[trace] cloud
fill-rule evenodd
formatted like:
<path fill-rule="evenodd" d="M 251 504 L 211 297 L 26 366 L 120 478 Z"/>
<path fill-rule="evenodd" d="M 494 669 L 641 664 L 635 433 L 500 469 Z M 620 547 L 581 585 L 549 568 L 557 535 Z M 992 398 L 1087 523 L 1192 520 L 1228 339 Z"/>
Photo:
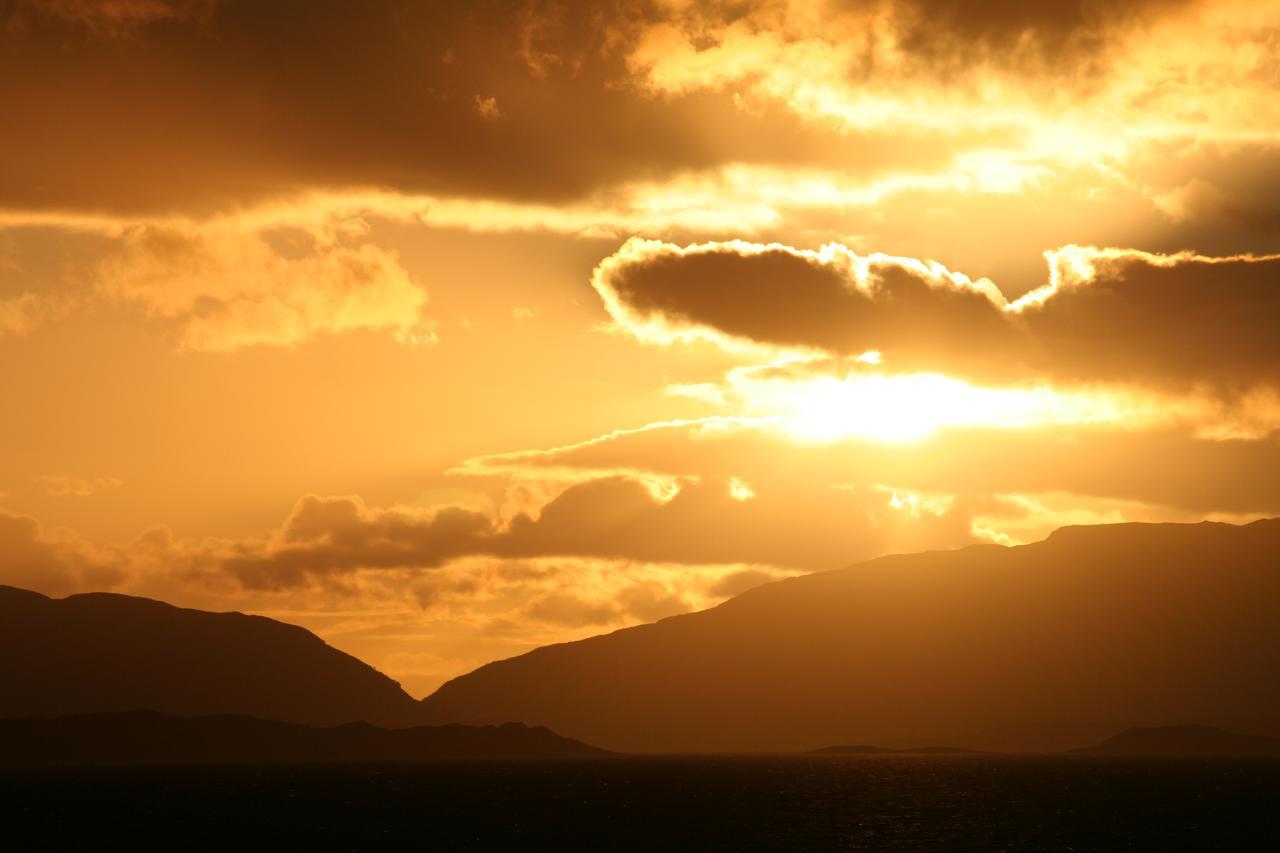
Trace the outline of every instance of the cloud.
<path fill-rule="evenodd" d="M 1257 72 L 1267 70 L 1268 32 L 1276 13 L 1245 2 L 1166 0 L 1120 4 L 1084 0 L 1047 4 L 961 0 L 758 0 L 748 3 L 685 4 L 668 7 L 669 14 L 635 23 L 639 34 L 627 57 L 630 70 L 649 89 L 669 95 L 726 90 L 750 104 L 779 103 L 817 122 L 834 122 L 853 132 L 868 126 L 1002 129 L 1006 143 L 1032 151 L 1061 150 L 1061 142 L 1033 136 L 1046 125 L 1077 129 L 1074 139 L 1096 141 L 1120 122 L 1131 121 L 1164 136 L 1192 126 L 1211 134 L 1251 119 L 1238 111 L 1244 102 L 1266 110 L 1266 88 Z M 1230 56 L 1242 42 L 1258 48 Z M 1185 67 L 1200 71 L 1189 86 Z"/>
<path fill-rule="evenodd" d="M 746 110 L 782 108 L 831 133 L 833 150 L 875 131 L 910 145 L 923 138 L 952 136 L 950 163 L 979 159 L 985 185 L 1015 187 L 1008 199 L 967 198 L 948 190 L 889 200 L 868 215 L 790 218 L 828 238 L 861 233 L 895 254 L 942 257 L 989 275 L 1013 254 L 1065 242 L 1139 244 L 1167 252 L 1192 247 L 1205 254 L 1276 250 L 1268 230 L 1275 187 L 1240 167 L 1245 186 L 1218 205 L 1231 227 L 1171 222 L 1152 206 L 1172 209 L 1177 187 L 1195 178 L 1210 181 L 1221 171 L 1193 170 L 1172 187 L 1165 178 L 1216 147 L 1271 149 L 1280 109 L 1273 97 L 1280 8 L 1241 0 L 1146 2 L 982 3 L 963 0 L 899 0 L 892 2 L 765 1 L 747 3 L 674 5 L 660 19 L 638 21 L 639 35 L 628 53 L 628 68 L 645 90 L 669 98 L 714 94 L 732 98 Z M 962 175 L 945 167 L 930 170 L 935 177 Z"/>
<path fill-rule="evenodd" d="M 31 293 L 24 293 L 14 297 L 0 298 L 0 335 L 9 334 L 23 334 L 29 332 L 38 325 L 42 312 L 42 307 L 38 297 Z"/>
<path fill-rule="evenodd" d="M 592 602 L 568 593 L 553 593 L 541 597 L 524 610 L 524 615 L 532 619 L 557 624 L 578 626 L 608 624 L 619 620 L 623 612 L 612 602 Z"/>
<path fill-rule="evenodd" d="M 406 342 L 432 339 L 423 314 L 427 293 L 404 269 L 395 253 L 362 239 L 367 228 L 359 219 L 308 226 L 258 229 L 238 227 L 234 220 L 201 226 L 176 223 L 127 226 L 94 270 L 98 294 L 142 306 L 151 317 L 177 322 L 182 346 L 193 350 L 226 352 L 253 346 L 291 346 L 321 335 L 363 330 L 387 331 Z"/>
<path fill-rule="evenodd" d="M 308 14 L 249 0 L 178 3 L 168 0 L 35 0 L 15 4 L 2 35 L 13 48 L 0 52 L 0 94 L 23 133 L 0 140 L 0 154 L 11 166 L 0 179 L 0 200 L 11 209 L 164 213 L 224 211 L 310 190 L 382 189 L 393 193 L 562 205 L 608 194 L 620 185 L 740 166 L 824 169 L 854 176 L 945 173 L 959 154 L 1045 148 L 1026 139 L 1042 119 L 1081 128 L 1056 154 L 1115 136 L 1109 102 L 1077 121 L 1081 86 L 1063 86 L 1063 79 L 1093 78 L 1116 43 L 1186 4 L 1151 1 L 1120 8 L 1081 1 L 1032 10 L 1031 4 L 948 2 L 776 2 L 676 4 L 630 0 L 616 2 L 492 0 L 468 4 L 416 4 L 395 0 L 312 2 Z M 1167 82 L 1149 62 L 1117 88 L 1132 97 Z M 1241 67 L 1221 87 L 1236 95 L 1251 78 Z M 924 73 L 936 97 L 906 82 Z"/>
<path fill-rule="evenodd" d="M 821 482 L 760 491 L 744 502 L 732 479 L 710 482 L 682 481 L 673 495 L 656 494 L 643 483 L 620 475 L 571 484 L 533 513 L 521 512 L 504 521 L 479 511 L 453 507 L 426 510 L 406 508 L 369 509 L 359 498 L 309 496 L 300 500 L 277 535 L 265 541 L 239 541 L 222 552 L 221 567 L 248 589 L 275 590 L 294 588 L 368 569 L 436 569 L 462 557 L 486 556 L 507 559 L 559 557 L 693 565 L 758 565 L 807 570 L 836 567 L 855 559 L 897 549 L 952 546 L 970 541 L 965 522 L 941 509 L 907 518 L 891 510 L 883 493 L 864 489 L 834 491 Z"/>
<path fill-rule="evenodd" d="M 906 52 L 937 62 L 944 57 L 977 52 L 987 61 L 1017 64 L 1071 60 L 1086 62 L 1105 49 L 1129 27 L 1187 8 L 1191 0 L 1144 0 L 1123 4 L 1105 3 L 1094 0 L 1069 0 L 1048 4 L 1028 4 L 1010 0 L 901 0 L 890 5 L 896 12 L 892 25 L 897 30 L 896 40 Z M 862 0 L 847 0 L 834 4 L 838 9 L 875 6 Z M 941 63 L 943 71 L 950 67 Z"/>
<path fill-rule="evenodd" d="M 1046 254 L 1050 265 L 1050 284 L 1010 305 L 1019 308 L 1048 364 L 1044 369 L 1066 378 L 1167 380 L 1186 382 L 1207 381 L 1244 388 L 1260 383 L 1274 386 L 1280 361 L 1280 337 L 1273 333 L 1280 321 L 1280 292 L 1273 286 L 1280 267 L 1280 256 L 1206 257 L 1189 252 L 1159 256 L 1138 251 L 1069 246 Z"/>
<path fill-rule="evenodd" d="M 537 517 L 517 516 L 508 526 L 509 547 L 531 552 L 608 556 L 649 561 L 712 564 L 742 563 L 811 570 L 838 566 L 865 555 L 889 550 L 955 546 L 970 541 L 964 524 L 943 510 L 911 519 L 898 518 L 874 490 L 833 491 L 824 481 L 786 484 L 775 479 L 755 490 L 750 500 L 742 500 L 737 477 L 681 483 L 673 496 L 656 498 L 644 485 L 623 476 L 576 483 L 542 508 Z"/>
<path fill-rule="evenodd" d="M 378 243 L 397 226 L 466 230 L 478 233 L 533 233 L 610 240 L 638 232 L 753 234 L 771 229 L 806 211 L 872 209 L 893 197 L 916 192 L 1003 192 L 981 174 L 980 165 L 964 159 L 933 174 L 898 174 L 867 180 L 833 171 L 792 171 L 739 165 L 657 181 L 626 181 L 607 193 L 567 204 L 456 198 L 365 190 L 302 193 L 210 216 L 114 214 L 0 209 L 0 286 L 8 295 L 0 295 L 0 334 L 27 334 L 50 320 L 95 307 L 101 299 L 127 301 L 176 326 L 182 347 L 225 351 L 257 345 L 288 346 L 318 335 L 361 329 L 384 330 L 403 340 L 431 340 L 432 323 L 421 316 L 427 294 L 394 252 Z M 537 308 L 519 304 L 515 317 L 526 320 Z"/>
<path fill-rule="evenodd" d="M 712 589 L 713 593 L 730 597 L 735 596 L 750 589 L 776 579 L 767 573 L 754 570 L 745 570 L 724 576 Z"/>
<path fill-rule="evenodd" d="M 673 590 L 671 585 L 656 580 L 629 584 L 616 591 L 610 599 L 589 599 L 567 592 L 550 593 L 535 600 L 523 612 L 524 617 L 552 624 L 578 627 L 593 625 L 628 624 L 651 622 L 696 609 L 692 600 Z M 709 591 L 712 596 L 718 596 L 723 584 L 722 580 L 713 584 Z M 759 572 L 762 577 L 776 579 L 776 575 Z"/>
<path fill-rule="evenodd" d="M 0 583 L 31 589 L 53 595 L 113 585 L 121 580 L 124 574 L 119 567 L 97 557 L 90 546 L 68 537 L 51 537 L 44 532 L 36 518 L 0 511 Z"/>
<path fill-rule="evenodd" d="M 648 3 L 570 4 L 491 0 L 477 4 L 417 4 L 391 0 L 312 2 L 306 14 L 252 0 L 220 0 L 201 16 L 168 16 L 179 4 L 141 0 L 68 3 L 23 3 L 2 35 L 13 48 L 0 51 L 0 90 L 11 121 L 25 130 L 0 140 L 0 155 L 10 166 L 0 178 L 0 199 L 8 208 L 150 213 L 221 211 L 307 190 L 380 188 L 410 194 L 565 203 L 626 182 L 666 178 L 684 171 L 738 163 L 794 164 L 804 157 L 830 163 L 820 132 L 781 108 L 770 115 L 743 112 L 732 100 L 707 94 L 661 100 L 629 84 L 623 53 L 635 18 L 654 12 Z M 938 162 L 939 153 L 870 138 L 861 159 L 881 163 Z M 120 49 L 102 28 L 128 29 L 127 49 Z"/>
<path fill-rule="evenodd" d="M 564 631 L 633 624 L 708 606 L 761 583 L 799 573 L 845 565 L 881 554 L 956 547 L 978 541 L 1009 543 L 1036 540 L 1063 523 L 1202 518 L 1125 500 L 1085 500 L 1068 492 L 943 494 L 897 485 L 809 482 L 812 472 L 800 466 L 783 477 L 759 476 L 756 495 L 746 502 L 733 499 L 728 482 L 707 476 L 700 484 L 685 478 L 678 493 L 665 498 L 626 478 L 586 480 L 564 490 L 534 514 L 520 513 L 507 521 L 462 508 L 372 508 L 356 497 L 304 497 L 278 530 L 265 537 L 178 539 L 160 528 L 120 545 L 90 545 L 66 533 L 48 534 L 30 517 L 0 513 L 0 581 L 53 594 L 106 589 L 156 597 L 192 606 L 265 612 L 333 627 L 331 614 L 365 608 L 370 625 L 388 626 L 389 611 L 444 626 L 477 657 L 476 638 L 492 631 L 530 645 L 565 638 Z M 898 472 L 906 484 L 919 476 L 908 468 Z M 1240 521 L 1249 516 L 1218 513 L 1214 517 Z"/>
<path fill-rule="evenodd" d="M 45 14 L 84 26 L 96 34 L 117 37 L 135 34 L 139 28 L 156 22 L 190 20 L 207 21 L 218 0 L 18 0 L 19 13 L 25 5 L 29 15 L 38 9 Z"/>
<path fill-rule="evenodd" d="M 106 489 L 120 488 L 124 482 L 115 477 L 103 476 L 89 478 L 60 474 L 43 476 L 37 479 L 44 487 L 47 495 L 51 497 L 87 497 Z"/>
<path fill-rule="evenodd" d="M 30 517 L 5 513 L 0 516 L 0 577 L 7 584 L 42 590 L 51 589 L 58 590 L 70 588 L 74 574 L 74 564 L 55 544 L 43 540 L 38 522 Z"/>
<path fill-rule="evenodd" d="M 1280 481 L 1255 475 L 1280 465 L 1280 430 L 1249 439 L 1196 438 L 1185 427 L 1146 428 L 1054 426 L 1020 430 L 981 428 L 951 430 L 917 443 L 887 443 L 858 436 L 820 443 L 797 441 L 774 420 L 714 417 L 701 420 L 659 423 L 558 447 L 476 457 L 452 470 L 457 475 L 571 482 L 623 473 L 655 483 L 675 483 L 695 477 L 709 483 L 736 477 L 750 483 L 760 496 L 779 488 L 785 496 L 794 483 L 883 484 L 918 493 L 969 495 L 1066 493 L 1083 500 L 1106 499 L 1163 507 L 1182 518 L 1210 513 L 1280 515 Z"/>
<path fill-rule="evenodd" d="M 267 544 L 237 543 L 234 554 L 222 561 L 223 568 L 249 589 L 279 589 L 306 584 L 313 575 L 339 574 L 369 568 L 435 568 L 458 556 L 485 552 L 486 546 L 496 533 L 493 521 L 483 513 L 459 508 L 444 508 L 432 511 L 399 510 L 369 510 L 359 498 L 306 496 L 298 501 L 275 542 Z"/>
<path fill-rule="evenodd" d="M 1240 245 L 1273 245 L 1276 226 L 1280 221 L 1280 204 L 1276 201 L 1280 188 L 1280 147 L 1273 138 L 1265 137 L 1229 142 L 1201 142 L 1189 146 L 1157 145 L 1144 156 L 1137 158 L 1128 171 L 1143 186 L 1156 207 L 1170 219 L 1162 230 L 1169 233 L 1164 239 L 1198 247 L 1201 252 L 1230 254 Z"/>
<path fill-rule="evenodd" d="M 872 349 L 882 352 L 890 362 L 916 350 L 925 350 L 917 359 L 934 360 L 964 358 L 974 337 L 989 337 L 1012 348 L 1014 331 L 1001 312 L 1002 295 L 988 280 L 974 282 L 937 264 L 883 255 L 860 256 L 840 244 L 829 244 L 816 251 L 738 241 L 696 244 L 686 247 L 634 237 L 597 266 L 592 282 L 613 319 L 636 337 L 662 344 L 703 337 L 721 344 L 758 345 L 807 353 L 829 352 L 855 355 Z"/>
<path fill-rule="evenodd" d="M 1275 11 L 1243 3 L 1032 4 L 940 2 L 583 3 L 488 0 L 478 5 L 321 1 L 306 18 L 250 0 L 221 0 L 198 15 L 169 17 L 194 5 L 152 1 L 69 2 L 63 6 L 24 2 L 11 17 L 0 53 L 0 96 L 23 133 L 0 138 L 0 154 L 11 167 L 0 174 L 0 218 L 30 222 L 38 215 L 116 216 L 160 226 L 176 215 L 196 219 L 317 198 L 364 199 L 370 214 L 434 227 L 542 231 L 585 236 L 757 236 L 794 242 L 862 237 L 896 255 L 941 257 L 957 268 L 1004 277 L 1004 266 L 1063 239 L 1228 253 L 1271 246 L 1269 186 L 1233 186 L 1188 164 L 1216 144 L 1267 148 L 1280 114 L 1271 90 Z M 235 322 L 275 330 L 300 323 L 290 313 L 259 305 Z M 103 20 L 142 12 L 117 36 L 76 19 L 65 10 L 90 9 Z M 1182 190 L 1196 177 L 1222 190 L 1225 200 Z"/>
<path fill-rule="evenodd" d="M 1271 285 L 1280 267 L 1280 256 L 1210 258 L 1187 252 L 1166 256 L 1131 250 L 1068 246 L 1047 253 L 1049 283 L 1010 302 L 989 279 L 973 280 L 933 262 L 875 254 L 862 256 L 837 243 L 816 251 L 738 241 L 681 246 L 635 238 L 598 265 L 592 282 L 614 322 L 641 340 L 658 343 L 705 339 L 726 347 L 768 352 L 854 356 L 874 350 L 891 372 L 936 371 L 985 380 L 1042 378 L 1192 386 L 1205 381 L 1242 389 L 1275 381 L 1280 360 L 1280 292 Z"/>

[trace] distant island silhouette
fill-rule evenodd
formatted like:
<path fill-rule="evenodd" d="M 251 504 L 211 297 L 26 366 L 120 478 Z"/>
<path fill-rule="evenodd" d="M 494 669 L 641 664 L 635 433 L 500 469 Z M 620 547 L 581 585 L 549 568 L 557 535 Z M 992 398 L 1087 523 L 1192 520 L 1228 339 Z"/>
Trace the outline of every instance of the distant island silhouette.
<path fill-rule="evenodd" d="M 1057 752 L 1097 740 L 1138 720 L 1181 719 L 1263 734 L 1280 734 L 1280 637 L 1275 628 L 1280 589 L 1280 518 L 1245 524 L 1122 524 L 1062 528 L 1042 542 L 1014 547 L 979 545 L 958 550 L 893 556 L 759 586 L 713 608 L 493 662 L 445 684 L 423 702 L 430 722 L 493 723 L 513 718 L 611 749 L 630 752 L 795 752 L 826 744 L 929 742 L 994 751 Z"/>
<path fill-rule="evenodd" d="M 447 758 L 538 758 L 604 756 L 605 751 L 559 736 L 546 729 L 511 723 L 493 727 L 446 726 L 387 729 L 360 722 L 324 728 L 231 715 L 179 718 L 146 710 L 53 718 L 23 718 L 0 720 L 0 765 L 240 764 L 420 761 Z"/>
<path fill-rule="evenodd" d="M 931 746 L 911 748 L 889 748 L 870 745 L 834 745 L 811 750 L 807 754 L 816 755 L 976 755 L 987 754 L 986 751 L 943 746 Z"/>
<path fill-rule="evenodd" d="M 1077 754 L 1143 757 L 1170 756 L 1280 756 L 1280 739 L 1254 735 L 1240 734 L 1205 725 L 1183 725 L 1181 726 L 1137 727 L 1126 730 L 1092 746 L 1070 750 Z"/>

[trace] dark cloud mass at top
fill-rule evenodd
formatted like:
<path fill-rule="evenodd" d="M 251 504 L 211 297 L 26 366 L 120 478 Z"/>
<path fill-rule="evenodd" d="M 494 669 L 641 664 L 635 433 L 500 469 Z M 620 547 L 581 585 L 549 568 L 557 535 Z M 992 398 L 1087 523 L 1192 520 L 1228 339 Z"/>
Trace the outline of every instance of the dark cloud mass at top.
<path fill-rule="evenodd" d="M 202 211 L 315 188 L 371 187 L 449 195 L 563 201 L 631 182 L 731 163 L 837 165 L 853 172 L 944 163 L 970 128 L 900 132 L 814 126 L 781 105 L 756 104 L 744 111 L 727 90 L 656 96 L 637 81 L 626 56 L 645 27 L 682 18 L 664 3 L 622 1 L 605 3 L 490 0 L 464 3 L 322 0 L 301 5 L 240 0 L 74 0 L 6 0 L 0 4 L 0 89 L 9 125 L 23 130 L 0 139 L 0 205 L 11 208 L 63 208 L 137 212 Z M 1073 69 L 1081 61 L 1056 44 L 1076 44 L 1117 12 L 1090 4 L 995 5 L 951 1 L 885 4 L 904 50 L 927 67 L 989 61 L 1042 48 Z M 703 28 L 765 14 L 777 4 L 693 4 Z M 868 5 L 837 3 L 822 11 L 834 23 Z M 850 81 L 878 73 L 874 56 L 865 68 L 847 68 Z"/>
<path fill-rule="evenodd" d="M 780 109 L 767 116 L 743 114 L 729 99 L 706 93 L 658 100 L 626 84 L 623 59 L 628 27 L 646 4 L 549 4 L 494 0 L 469 3 L 321 0 L 303 5 L 221 0 L 193 15 L 180 14 L 181 4 L 68 3 L 48 5 L 12 0 L 0 6 L 0 92 L 11 124 L 24 130 L 0 140 L 0 204 L 10 208 L 64 208 L 121 211 L 202 211 L 315 188 L 377 187 L 409 192 L 562 201 L 613 185 L 731 161 L 788 161 L 821 151 L 819 132 Z M 872 138 L 861 151 L 870 162 L 892 159 L 892 145 Z"/>

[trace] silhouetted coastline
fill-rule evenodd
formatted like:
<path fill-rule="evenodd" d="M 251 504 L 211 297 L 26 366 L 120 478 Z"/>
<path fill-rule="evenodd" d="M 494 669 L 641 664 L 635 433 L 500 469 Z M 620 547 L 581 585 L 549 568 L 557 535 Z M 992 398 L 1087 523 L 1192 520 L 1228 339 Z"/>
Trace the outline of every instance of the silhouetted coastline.
<path fill-rule="evenodd" d="M 545 758 L 605 756 L 609 753 L 539 728 L 514 723 L 480 727 L 453 725 L 387 729 L 360 722 L 325 728 L 229 715 L 189 718 L 170 717 L 149 710 L 54 718 L 23 718 L 0 720 L 0 765 L 123 765 L 156 764 L 179 765 L 230 764 L 409 762 L 450 758 Z"/>

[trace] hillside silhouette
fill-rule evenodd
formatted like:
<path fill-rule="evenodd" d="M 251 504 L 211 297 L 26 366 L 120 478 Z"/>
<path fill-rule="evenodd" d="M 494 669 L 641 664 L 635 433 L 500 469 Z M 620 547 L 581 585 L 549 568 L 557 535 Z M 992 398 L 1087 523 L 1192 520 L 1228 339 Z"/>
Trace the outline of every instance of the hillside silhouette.
<path fill-rule="evenodd" d="M 431 722 L 494 723 L 513 718 L 621 751 L 798 751 L 819 743 L 940 743 L 994 750 L 1058 751 L 1100 738 L 1143 719 L 1193 719 L 1235 730 L 1280 733 L 1280 638 L 1275 629 L 1275 603 L 1280 600 L 1280 519 L 1247 524 L 1128 524 L 1060 529 L 1043 542 L 1017 547 L 987 546 L 882 558 L 844 569 L 797 577 L 756 588 L 711 609 L 576 642 L 551 646 L 487 665 L 447 683 L 423 702 Z"/>
<path fill-rule="evenodd" d="M 360 722 L 324 728 L 231 715 L 179 718 L 145 710 L 55 718 L 25 718 L 0 720 L 0 765 L 107 764 L 206 764 L 416 761 L 446 758 L 576 757 L 608 754 L 590 746 L 558 736 L 544 728 L 533 728 L 513 723 L 492 727 L 445 726 L 387 729 Z"/>
<path fill-rule="evenodd" d="M 1136 727 L 1121 732 L 1093 746 L 1071 751 L 1083 754 L 1129 756 L 1280 756 L 1280 739 L 1236 733 L 1204 725 L 1186 725 L 1184 726 Z"/>
<path fill-rule="evenodd" d="M 185 609 L 147 599 L 98 592 L 54 599 L 32 592 L 0 585 L 0 717 L 52 716 L 146 709 L 179 716 L 234 714 L 320 726 L 362 721 L 398 728 L 423 722 L 420 706 L 397 683 L 356 658 L 333 648 L 303 628 L 256 616 Z"/>

